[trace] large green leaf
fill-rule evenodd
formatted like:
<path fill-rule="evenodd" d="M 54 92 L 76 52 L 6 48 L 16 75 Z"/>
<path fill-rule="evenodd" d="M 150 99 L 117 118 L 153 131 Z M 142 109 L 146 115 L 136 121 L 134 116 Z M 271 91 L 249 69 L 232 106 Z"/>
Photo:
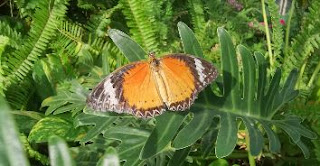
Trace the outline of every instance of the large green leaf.
<path fill-rule="evenodd" d="M 83 110 L 86 105 L 87 92 L 78 82 L 74 80 L 75 81 L 71 81 L 70 87 L 59 91 L 59 92 L 56 96 L 52 96 L 45 99 L 42 103 L 42 107 L 48 107 L 46 111 L 46 115 L 48 115 L 54 112 L 54 114 L 59 114 L 70 111 L 74 114 L 73 115 Z"/>
<path fill-rule="evenodd" d="M 203 136 L 204 133 L 208 130 L 211 125 L 212 121 L 213 116 L 214 118 L 214 112 L 206 109 L 199 109 L 196 107 L 192 107 L 190 111 L 193 113 L 193 117 L 191 121 L 182 129 L 176 137 L 173 142 L 173 147 L 177 148 L 178 149 L 184 148 L 194 143 Z M 212 93 L 207 93 L 211 91 L 210 89 L 206 89 L 204 92 L 200 93 L 199 98 L 199 100 L 206 102 L 209 102 L 209 100 L 212 96 Z"/>
<path fill-rule="evenodd" d="M 146 159 L 155 155 L 172 146 L 177 149 L 183 149 L 193 144 L 207 132 L 207 140 L 202 143 L 215 140 L 213 136 L 217 135 L 215 151 L 217 157 L 224 157 L 228 155 L 233 151 L 237 141 L 237 136 L 238 128 L 237 121 L 241 120 L 246 127 L 249 135 L 250 151 L 253 156 L 258 155 L 261 151 L 264 144 L 264 138 L 262 130 L 264 130 L 268 138 L 271 152 L 279 152 L 280 148 L 280 144 L 277 135 L 273 130 L 274 126 L 281 128 L 285 131 L 302 150 L 307 158 L 309 153 L 306 147 L 301 141 L 301 137 L 316 138 L 315 134 L 305 128 L 301 125 L 299 120 L 273 119 L 276 112 L 280 109 L 282 105 L 294 99 L 298 94 L 294 87 L 297 77 L 297 71 L 293 70 L 284 85 L 281 84 L 281 71 L 279 70 L 273 75 L 269 76 L 267 72 L 267 63 L 264 57 L 259 53 L 252 54 L 246 47 L 239 45 L 237 49 L 240 56 L 241 57 L 237 58 L 236 50 L 229 35 L 223 28 L 219 28 L 218 33 L 220 41 L 222 66 L 222 78 L 221 95 L 215 95 L 209 87 L 201 93 L 199 98 L 191 108 L 192 115 L 186 119 L 186 113 L 167 112 L 156 118 L 156 125 L 146 142 L 141 152 L 140 159 Z M 203 55 L 200 46 L 191 30 L 185 24 L 180 22 L 178 25 L 180 36 L 186 53 L 202 57 Z M 117 41 L 128 40 L 133 41 L 127 36 L 122 37 L 118 35 L 118 39 L 114 40 L 118 46 Z M 129 51 L 125 52 L 126 47 L 124 44 L 119 47 L 126 56 L 130 56 Z M 145 53 L 133 53 L 135 58 L 131 59 L 138 60 Z M 219 118 L 219 128 L 213 127 L 217 125 L 214 116 Z M 213 145 L 209 145 L 205 151 L 210 152 Z M 129 47 L 136 47 L 138 50 L 138 44 L 129 44 Z M 305 131 L 299 134 L 290 130 Z M 237 60 L 241 59 L 241 65 Z M 186 124 L 181 126 L 185 120 Z M 173 139 L 172 145 L 170 144 Z"/>
<path fill-rule="evenodd" d="M 44 117 L 44 114 L 38 113 L 40 112 L 30 111 L 11 111 L 10 113 L 14 115 L 14 119 L 15 119 L 20 132 L 27 133 L 29 133 L 34 125 L 40 120 Z"/>
<path fill-rule="evenodd" d="M 46 98 L 55 94 L 55 90 L 56 84 L 64 79 L 66 79 L 66 75 L 64 71 L 64 69 L 61 62 L 59 58 L 53 54 L 50 54 L 45 58 L 38 61 L 34 66 L 32 75 L 36 85 L 38 88 L 36 89 L 38 93 L 42 100 Z"/>
<path fill-rule="evenodd" d="M 183 44 L 184 52 L 190 54 L 198 56 L 202 58 L 204 57 L 203 54 L 202 50 L 199 43 L 193 34 L 192 30 L 184 23 L 182 22 L 178 22 L 178 29 L 180 36 L 181 39 Z M 193 35 L 190 35 L 191 34 Z"/>
<path fill-rule="evenodd" d="M 283 129 L 302 150 L 307 158 L 309 153 L 300 139 L 302 136 L 313 139 L 315 138 L 315 134 L 303 127 L 298 119 L 290 120 L 272 120 L 273 116 L 279 109 L 282 105 L 288 102 L 298 95 L 298 91 L 294 89 L 295 82 L 297 77 L 297 71 L 293 70 L 287 79 L 286 83 L 282 86 L 280 85 L 281 75 L 281 70 L 277 71 L 269 83 L 266 71 L 266 62 L 263 56 L 259 53 L 255 53 L 256 63 L 250 52 L 243 46 L 238 46 L 238 50 L 241 56 L 242 64 L 242 73 L 239 72 L 238 63 L 235 50 L 230 37 L 224 29 L 220 28 L 218 30 L 221 46 L 222 65 L 223 77 L 223 96 L 221 97 L 214 95 L 206 100 L 198 100 L 190 110 L 203 110 L 201 111 L 193 111 L 195 120 L 196 114 L 200 114 L 204 111 L 209 111 L 220 118 L 220 128 L 218 132 L 216 143 L 216 153 L 217 157 L 223 157 L 229 155 L 233 150 L 237 141 L 237 134 L 238 128 L 236 124 L 237 119 L 241 119 L 247 128 L 249 133 L 250 151 L 252 155 L 257 155 L 261 152 L 263 145 L 263 135 L 257 125 L 262 124 L 263 128 L 266 132 L 269 139 L 269 144 L 271 152 L 277 152 L 280 148 L 280 144 L 275 132 L 272 130 L 272 126 L 277 126 Z M 177 148 L 181 148 L 192 144 L 189 142 L 181 143 L 180 138 L 191 136 L 186 133 L 194 133 L 191 129 L 184 131 L 192 121 L 187 126 L 180 131 L 173 145 Z M 258 80 L 256 77 L 256 69 L 258 69 Z M 300 131 L 299 134 L 293 131 Z M 203 133 L 199 132 L 199 137 Z"/>
<path fill-rule="evenodd" d="M 146 143 L 143 148 L 143 150 L 140 157 L 144 159 L 148 158 L 162 151 L 170 142 L 173 138 L 184 120 L 186 113 L 165 112 L 163 115 L 156 117 L 156 126 L 152 132 Z"/>
<path fill-rule="evenodd" d="M 113 41 L 121 51 L 127 58 L 130 62 L 137 61 L 144 59 L 147 54 L 141 47 L 141 46 L 131 39 L 129 36 L 122 32 L 118 30 L 114 29 L 110 29 L 108 32 L 108 34 Z"/>
<path fill-rule="evenodd" d="M 205 132 L 210 129 L 210 125 L 214 117 L 220 117 L 220 125 L 217 135 L 215 151 L 217 157 L 224 157 L 228 155 L 233 151 L 237 141 L 237 132 L 238 130 L 237 119 L 241 119 L 244 124 L 247 128 L 249 133 L 250 151 L 253 156 L 258 155 L 261 151 L 263 147 L 264 141 L 262 133 L 258 127 L 261 123 L 266 132 L 269 140 L 269 147 L 272 152 L 278 152 L 280 148 L 279 140 L 275 132 L 272 130 L 273 126 L 278 126 L 288 133 L 288 134 L 301 149 L 307 158 L 309 153 L 306 147 L 301 140 L 301 136 L 313 139 L 316 137 L 315 134 L 304 128 L 298 120 L 293 121 L 281 120 L 281 125 L 278 120 L 273 120 L 274 115 L 282 105 L 292 100 L 298 95 L 298 91 L 294 89 L 297 76 L 297 71 L 293 70 L 284 85 L 280 85 L 281 79 L 281 70 L 277 71 L 270 81 L 267 72 L 267 63 L 261 53 L 255 53 L 253 57 L 249 50 L 242 46 L 238 46 L 238 50 L 241 57 L 242 65 L 239 67 L 236 51 L 229 35 L 224 29 L 220 28 L 218 30 L 221 45 L 222 67 L 222 78 L 223 82 L 222 91 L 223 96 L 216 96 L 210 89 L 200 94 L 200 97 L 191 108 L 191 112 L 194 114 L 192 120 L 180 130 L 173 142 L 173 147 L 179 149 L 192 145 L 198 139 L 200 139 Z M 167 144 L 168 140 L 163 141 L 156 139 L 151 139 L 151 136 L 156 135 L 158 139 L 167 135 L 168 131 L 164 129 L 164 132 L 156 134 L 152 133 L 146 145 L 153 145 L 154 150 L 147 149 L 149 153 L 147 153 L 145 148 L 142 154 L 148 154 L 146 158 L 161 151 L 164 147 L 158 148 L 157 144 Z M 180 126 L 182 121 L 178 121 L 173 124 L 164 122 L 158 123 L 155 129 L 160 128 L 168 128 L 175 125 Z M 293 130 L 304 130 L 305 134 L 298 134 L 295 132 L 288 132 Z M 194 35 L 187 31 L 179 35 Z M 186 49 L 191 54 L 197 54 L 196 51 Z M 189 42 L 193 40 L 182 40 L 182 42 Z M 256 72 L 260 73 L 257 76 Z"/>
<path fill-rule="evenodd" d="M 85 132 L 82 128 L 78 128 L 76 129 L 72 122 L 66 118 L 52 116 L 50 117 L 46 117 L 37 122 L 33 127 L 29 134 L 28 139 L 30 142 L 38 142 L 36 143 L 43 142 L 47 142 L 50 136 L 55 135 L 59 136 L 67 140 L 72 140 L 70 141 L 78 140 L 83 136 Z"/>
<path fill-rule="evenodd" d="M 191 147 L 188 147 L 183 149 L 177 150 L 175 152 L 169 161 L 168 166 L 180 166 L 184 165 L 185 158 L 187 157 L 191 149 Z"/>
<path fill-rule="evenodd" d="M 75 165 L 67 145 L 65 141 L 57 136 L 51 136 L 49 139 L 49 151 L 50 161 L 50 165 L 55 166 L 70 166 Z"/>
<path fill-rule="evenodd" d="M 20 142 L 18 133 L 13 119 L 11 114 L 9 113 L 10 109 L 8 105 L 2 96 L 0 94 L 0 145 L 1 143 L 0 150 L 0 165 L 24 166 L 29 166 L 29 163 L 23 150 L 23 147 Z"/>
<path fill-rule="evenodd" d="M 104 137 L 110 139 L 117 140 L 121 141 L 120 145 L 117 147 L 119 154 L 120 160 L 125 161 L 125 165 L 137 165 L 143 162 L 143 161 L 139 159 L 139 154 L 145 143 L 150 134 L 148 131 L 140 129 L 128 127 L 114 127 L 109 129 L 104 132 Z"/>
<path fill-rule="evenodd" d="M 81 113 L 76 118 L 75 116 L 74 124 L 76 127 L 83 126 L 94 125 L 94 127 L 88 131 L 84 137 L 84 138 L 81 139 L 81 142 L 87 142 L 101 133 L 108 128 L 113 126 L 113 124 L 118 118 L 117 116 L 111 117 L 103 117 Z"/>

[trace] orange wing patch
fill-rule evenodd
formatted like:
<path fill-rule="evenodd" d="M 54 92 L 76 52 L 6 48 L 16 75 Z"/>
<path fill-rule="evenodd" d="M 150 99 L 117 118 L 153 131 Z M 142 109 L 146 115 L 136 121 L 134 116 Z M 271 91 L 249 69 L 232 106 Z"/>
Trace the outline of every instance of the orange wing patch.
<path fill-rule="evenodd" d="M 156 82 L 152 76 L 152 72 L 150 68 L 148 63 L 143 63 L 136 66 L 130 70 L 124 75 L 123 80 L 124 78 L 123 87 L 123 98 L 126 102 L 126 107 L 132 109 L 133 113 L 137 116 L 144 117 L 148 117 L 153 116 L 160 113 L 165 110 L 165 106 L 158 92 Z"/>
<path fill-rule="evenodd" d="M 163 73 L 162 75 L 164 79 L 166 87 L 168 94 L 168 101 L 166 102 L 167 106 L 170 110 L 184 110 L 188 108 L 189 108 L 193 101 L 193 94 L 194 94 L 196 90 L 195 85 L 195 78 L 192 73 L 192 72 L 188 66 L 184 61 L 172 57 L 168 57 L 161 60 L 162 64 L 161 68 Z"/>

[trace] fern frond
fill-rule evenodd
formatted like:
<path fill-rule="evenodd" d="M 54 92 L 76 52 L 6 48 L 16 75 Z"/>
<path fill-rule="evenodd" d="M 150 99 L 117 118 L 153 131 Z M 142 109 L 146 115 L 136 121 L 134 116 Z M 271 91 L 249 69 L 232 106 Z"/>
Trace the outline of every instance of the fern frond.
<path fill-rule="evenodd" d="M 62 20 L 59 25 L 61 25 L 57 28 L 60 33 L 59 34 L 56 41 L 52 47 L 57 50 L 61 50 L 63 47 L 63 49 L 69 56 L 74 57 L 80 50 L 83 44 L 84 44 L 82 40 L 85 33 L 85 31 L 83 27 L 79 24 L 73 23 L 69 21 L 66 21 Z"/>
<path fill-rule="evenodd" d="M 107 36 L 107 30 L 110 25 L 111 21 L 111 17 L 114 12 L 120 9 L 121 9 L 121 4 L 119 4 L 107 10 L 102 11 L 95 15 L 91 16 L 85 28 L 90 32 L 95 34 L 97 36 L 103 38 Z"/>
<path fill-rule="evenodd" d="M 0 35 L 6 36 L 10 39 L 8 44 L 12 47 L 15 48 L 19 48 L 20 46 L 21 41 L 22 37 L 21 33 L 17 32 L 16 30 L 12 28 L 5 22 L 0 21 Z"/>
<path fill-rule="evenodd" d="M 80 8 L 87 10 L 96 10 L 97 8 L 102 9 L 106 9 L 111 7 L 109 6 L 113 6 L 113 4 L 117 1 L 113 1 L 97 0 L 77 0 L 77 6 Z"/>
<path fill-rule="evenodd" d="M 10 105 L 11 107 L 11 108 L 19 110 L 22 109 L 22 110 L 26 109 L 27 106 L 31 98 L 35 91 L 33 79 L 31 78 L 31 74 L 29 73 L 23 80 L 16 84 L 13 84 L 6 89 L 5 93 L 6 99 Z M 31 104 L 35 104 L 37 103 L 33 103 Z"/>
<path fill-rule="evenodd" d="M 192 20 L 192 21 L 194 32 L 196 35 L 196 36 L 201 38 L 202 39 L 200 36 L 203 36 L 205 28 L 204 28 L 206 24 L 204 13 L 204 7 L 201 0 L 188 0 L 189 9 Z"/>
<path fill-rule="evenodd" d="M 274 67 L 278 67 L 279 63 L 282 63 L 283 60 L 281 56 L 281 52 L 283 44 L 283 36 L 284 38 L 283 28 L 281 24 L 280 23 L 280 19 L 279 8 L 275 1 L 273 0 L 269 0 L 267 1 L 268 5 L 268 8 L 270 13 L 272 26 L 272 39 L 271 37 L 272 42 L 273 56 L 278 59 L 275 62 L 276 66 Z"/>
<path fill-rule="evenodd" d="M 10 39 L 6 36 L 4 36 L 0 35 L 0 95 L 4 95 L 3 91 L 4 87 L 3 82 L 4 79 L 3 74 L 2 63 L 1 65 L 2 53 L 3 53 L 5 48 L 8 44 Z"/>
<path fill-rule="evenodd" d="M 172 52 L 172 43 L 175 39 L 175 35 L 170 35 L 168 34 L 173 34 L 172 29 L 175 29 L 176 25 L 172 22 L 173 18 L 173 11 L 172 4 L 173 6 L 173 1 L 155 1 L 155 7 L 153 8 L 153 12 L 155 16 L 156 21 L 155 22 L 157 30 L 156 31 L 156 35 L 158 36 L 158 40 L 159 46 L 163 52 Z"/>
<path fill-rule="evenodd" d="M 319 29 L 320 25 L 320 21 L 319 17 L 320 13 L 320 1 L 313 1 L 312 5 L 310 6 L 308 15 L 306 16 L 304 21 L 302 24 L 301 29 L 299 33 L 293 40 L 292 45 L 289 49 L 289 54 L 285 58 L 283 67 L 286 74 L 288 74 L 291 69 L 295 67 L 301 69 L 299 78 L 299 85 L 306 85 L 310 77 L 305 71 L 306 67 L 310 61 L 310 56 L 318 56 L 316 55 L 312 55 L 316 49 L 319 49 L 320 41 L 320 31 Z M 300 86 L 298 88 L 304 88 L 306 87 Z"/>
<path fill-rule="evenodd" d="M 37 9 L 32 22 L 30 31 L 28 34 L 29 37 L 23 42 L 25 44 L 21 48 L 17 50 L 7 59 L 6 64 L 5 72 L 6 78 L 5 82 L 7 87 L 14 82 L 18 83 L 25 78 L 32 69 L 34 64 L 47 48 L 50 40 L 55 34 L 56 27 L 59 23 L 58 18 L 63 18 L 67 9 L 66 7 L 67 1 L 63 0 L 57 0 L 52 3 L 49 1 L 42 1 L 40 7 Z"/>
<path fill-rule="evenodd" d="M 62 21 L 61 26 L 57 29 L 60 33 L 57 38 L 57 42 L 52 46 L 54 50 L 66 52 L 69 57 L 75 57 L 76 59 L 76 63 L 80 63 L 87 64 L 91 66 L 94 58 L 93 55 L 97 56 L 100 55 L 105 43 L 106 43 L 104 39 L 99 37 L 93 33 L 89 33 L 79 24 L 73 23 L 69 21 Z"/>
<path fill-rule="evenodd" d="M 153 11 L 153 7 L 156 7 L 155 2 L 150 0 L 121 0 L 120 2 L 122 6 L 122 11 L 124 15 L 125 15 L 127 20 L 127 24 L 130 29 L 131 37 L 140 44 L 147 50 L 152 51 L 157 51 L 159 50 L 158 45 L 159 45 L 157 41 L 156 30 L 155 32 L 156 28 L 157 30 L 155 17 Z"/>

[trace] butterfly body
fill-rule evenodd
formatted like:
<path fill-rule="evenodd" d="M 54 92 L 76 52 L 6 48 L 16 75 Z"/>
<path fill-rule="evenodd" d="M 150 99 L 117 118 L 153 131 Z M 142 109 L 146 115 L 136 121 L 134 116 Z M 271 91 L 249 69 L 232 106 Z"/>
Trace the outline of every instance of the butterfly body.
<path fill-rule="evenodd" d="M 213 81 L 217 76 L 217 72 L 211 63 L 196 57 L 184 54 L 172 54 L 164 56 L 158 59 L 152 53 L 149 57 L 148 61 L 141 61 L 132 63 L 124 66 L 114 71 L 95 87 L 88 97 L 87 102 L 93 109 L 104 111 L 113 111 L 119 113 L 129 113 L 139 117 L 152 117 L 160 114 L 167 109 L 174 111 L 182 111 L 187 109 L 191 106 L 197 95 L 202 89 Z"/>

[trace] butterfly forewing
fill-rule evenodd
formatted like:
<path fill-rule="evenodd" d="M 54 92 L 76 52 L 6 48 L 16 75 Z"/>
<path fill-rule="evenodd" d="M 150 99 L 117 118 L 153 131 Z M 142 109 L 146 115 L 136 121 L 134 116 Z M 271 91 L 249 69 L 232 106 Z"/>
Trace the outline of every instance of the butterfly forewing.
<path fill-rule="evenodd" d="M 88 98 L 87 102 L 93 109 L 103 111 L 111 111 L 119 113 L 123 112 L 132 114 L 139 117 L 149 117 L 154 116 L 161 113 L 165 110 L 165 106 L 162 101 L 157 91 L 157 86 L 156 88 L 155 82 L 151 76 L 151 71 L 148 62 L 139 62 L 137 63 L 129 64 L 112 73 L 101 82 L 97 86 L 91 93 Z"/>

